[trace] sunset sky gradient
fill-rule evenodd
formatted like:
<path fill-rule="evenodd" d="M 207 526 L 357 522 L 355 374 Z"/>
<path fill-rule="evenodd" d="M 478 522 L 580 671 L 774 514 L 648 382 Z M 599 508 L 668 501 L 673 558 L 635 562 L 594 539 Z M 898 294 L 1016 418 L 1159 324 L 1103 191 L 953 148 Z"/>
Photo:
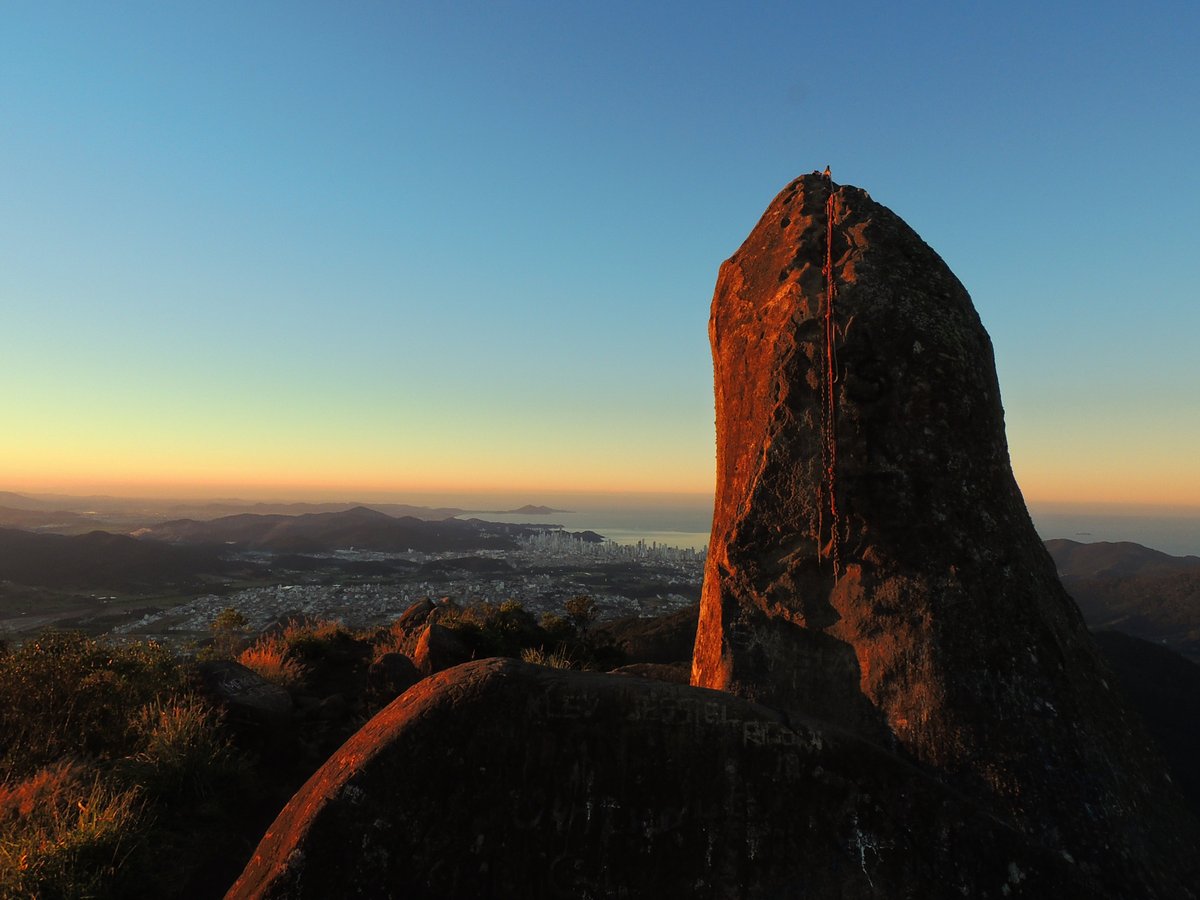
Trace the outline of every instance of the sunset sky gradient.
<path fill-rule="evenodd" d="M 0 11 L 0 422 L 0 490 L 357 498 L 477 492 L 647 491 L 711 492 L 714 466 L 712 379 L 706 325 L 718 265 L 736 249 L 773 196 L 795 175 L 832 165 L 835 181 L 859 185 L 908 221 L 964 281 L 994 341 L 1016 475 L 1029 500 L 1200 505 L 1199 304 L 1200 3 L 1121 3 L 529 3 L 239 2 L 106 4 L 16 1 Z"/>

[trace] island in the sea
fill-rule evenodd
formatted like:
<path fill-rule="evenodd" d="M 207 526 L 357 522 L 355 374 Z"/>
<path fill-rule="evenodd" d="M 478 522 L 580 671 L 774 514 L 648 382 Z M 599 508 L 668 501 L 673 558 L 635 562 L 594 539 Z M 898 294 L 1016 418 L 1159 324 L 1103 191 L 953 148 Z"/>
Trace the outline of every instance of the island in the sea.
<path fill-rule="evenodd" d="M 569 513 L 573 510 L 558 509 L 543 505 L 537 505 L 528 504 L 516 509 L 493 511 L 498 514 L 521 515 L 545 515 Z"/>

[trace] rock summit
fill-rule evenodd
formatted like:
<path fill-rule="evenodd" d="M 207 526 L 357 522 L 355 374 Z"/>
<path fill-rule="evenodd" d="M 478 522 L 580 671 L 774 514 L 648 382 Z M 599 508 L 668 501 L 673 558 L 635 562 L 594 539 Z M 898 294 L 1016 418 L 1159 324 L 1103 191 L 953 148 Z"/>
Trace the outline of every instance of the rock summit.
<path fill-rule="evenodd" d="M 1137 721 L 1130 716 L 1031 521 L 1011 470 L 991 343 L 966 291 L 939 256 L 902 220 L 863 191 L 815 173 L 794 180 L 775 198 L 739 250 L 721 268 L 709 320 L 715 375 L 717 446 L 716 504 L 693 665 L 692 684 L 732 692 L 779 709 L 837 724 L 928 767 L 1036 840 L 1103 878 L 1150 886 L 1180 861 L 1183 847 L 1172 835 L 1177 803 Z"/>
<path fill-rule="evenodd" d="M 264 838 L 229 898 L 376 897 L 871 898 L 875 897 L 1194 898 L 1196 829 L 1103 663 L 1031 524 L 1010 468 L 991 345 L 965 290 L 937 255 L 899 218 L 861 191 L 815 173 L 788 184 L 720 274 L 711 315 L 717 406 L 717 499 L 690 686 L 615 674 L 573 672 L 496 659 L 464 663 L 417 682 L 363 727 L 296 793 Z M 663 664 L 675 658 L 673 638 L 662 641 Z"/>

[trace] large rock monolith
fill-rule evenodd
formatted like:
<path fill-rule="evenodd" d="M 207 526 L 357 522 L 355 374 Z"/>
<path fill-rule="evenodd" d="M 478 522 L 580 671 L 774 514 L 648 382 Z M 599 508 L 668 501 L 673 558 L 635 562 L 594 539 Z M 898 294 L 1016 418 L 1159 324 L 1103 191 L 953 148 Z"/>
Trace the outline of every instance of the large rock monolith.
<path fill-rule="evenodd" d="M 1136 722 L 1127 711 L 1030 520 L 1011 470 L 991 344 L 966 291 L 940 258 L 901 219 L 860 190 L 814 174 L 794 180 L 776 197 L 742 246 L 721 268 L 711 312 L 717 427 L 716 505 L 693 666 L 693 684 L 733 692 L 777 708 L 838 724 L 927 766 L 1041 843 L 1107 880 L 1171 895 L 1186 883 L 1182 835 L 1194 834 Z"/>
<path fill-rule="evenodd" d="M 422 679 L 366 724 L 297 793 L 272 825 L 230 895 L 231 900 L 345 897 L 875 898 L 879 897 L 1192 898 L 1196 831 L 1122 702 L 1033 530 L 1010 471 L 991 349 L 966 293 L 938 258 L 905 224 L 862 192 L 812 175 L 790 184 L 722 272 L 713 308 L 719 447 L 718 498 L 691 685 L 539 667 L 511 660 L 472 661 Z"/>

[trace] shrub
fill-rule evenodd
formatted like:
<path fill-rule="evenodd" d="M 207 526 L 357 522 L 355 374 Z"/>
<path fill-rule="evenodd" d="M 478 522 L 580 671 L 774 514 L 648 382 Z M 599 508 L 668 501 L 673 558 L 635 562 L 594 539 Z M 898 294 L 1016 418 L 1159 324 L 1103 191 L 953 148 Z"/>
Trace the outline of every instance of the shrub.
<path fill-rule="evenodd" d="M 372 663 L 377 662 L 384 656 L 390 653 L 399 653 L 410 657 L 415 644 L 414 636 L 400 629 L 394 624 L 385 630 L 381 630 L 369 638 L 372 646 Z"/>
<path fill-rule="evenodd" d="M 344 648 L 346 643 L 355 641 L 354 634 L 340 622 L 333 620 L 321 620 L 311 621 L 293 620 L 286 625 L 280 636 L 287 649 L 288 655 L 301 661 L 319 660 L 335 654 Z"/>
<path fill-rule="evenodd" d="M 596 619 L 599 611 L 593 598 L 587 595 L 578 595 L 565 602 L 564 608 L 569 618 L 581 635 L 586 635 L 590 626 Z"/>
<path fill-rule="evenodd" d="M 75 632 L 49 632 L 31 640 L 15 651 L 0 657 L 0 777 L 28 774 L 43 765 L 67 756 L 88 756 L 98 759 L 113 759 L 133 752 L 137 711 L 159 696 L 183 692 L 186 681 L 185 671 L 167 649 L 153 642 L 111 647 Z"/>
<path fill-rule="evenodd" d="M 438 623 L 453 630 L 479 657 L 492 656 L 518 657 L 524 648 L 540 646 L 546 642 L 546 635 L 519 601 L 509 599 L 498 605 L 486 602 L 473 604 L 462 609 L 454 609 L 438 619 Z"/>
<path fill-rule="evenodd" d="M 562 616 L 552 612 L 547 612 L 542 615 L 539 624 L 543 631 L 550 640 L 561 643 L 575 639 L 576 635 L 575 629 L 571 622 Z"/>
<path fill-rule="evenodd" d="M 289 689 L 321 686 L 332 671 L 339 671 L 349 666 L 352 670 L 371 656 L 367 639 L 358 637 L 340 622 L 333 620 L 305 620 L 293 619 L 282 627 L 274 629 L 262 635 L 238 657 L 238 661 L 255 671 L 266 679 Z"/>
<path fill-rule="evenodd" d="M 219 714 L 194 694 L 152 701 L 139 711 L 136 726 L 142 749 L 129 760 L 125 773 L 154 798 L 206 797 L 235 780 L 243 773 L 243 764 L 220 729 Z"/>
<path fill-rule="evenodd" d="M 213 645 L 201 654 L 202 658 L 217 659 L 230 659 L 236 657 L 246 642 L 246 631 L 248 623 L 244 615 L 232 607 L 226 607 L 215 617 L 210 626 L 213 637 Z"/>
<path fill-rule="evenodd" d="M 186 671 L 165 649 L 155 644 L 107 645 L 74 633 L 49 633 L 0 658 L 0 877 L 0 898 L 162 897 L 179 895 L 188 879 L 212 864 L 215 851 L 237 852 L 231 832 L 254 785 L 244 778 L 246 764 L 222 733 L 219 715 L 199 696 L 189 693 Z"/>

